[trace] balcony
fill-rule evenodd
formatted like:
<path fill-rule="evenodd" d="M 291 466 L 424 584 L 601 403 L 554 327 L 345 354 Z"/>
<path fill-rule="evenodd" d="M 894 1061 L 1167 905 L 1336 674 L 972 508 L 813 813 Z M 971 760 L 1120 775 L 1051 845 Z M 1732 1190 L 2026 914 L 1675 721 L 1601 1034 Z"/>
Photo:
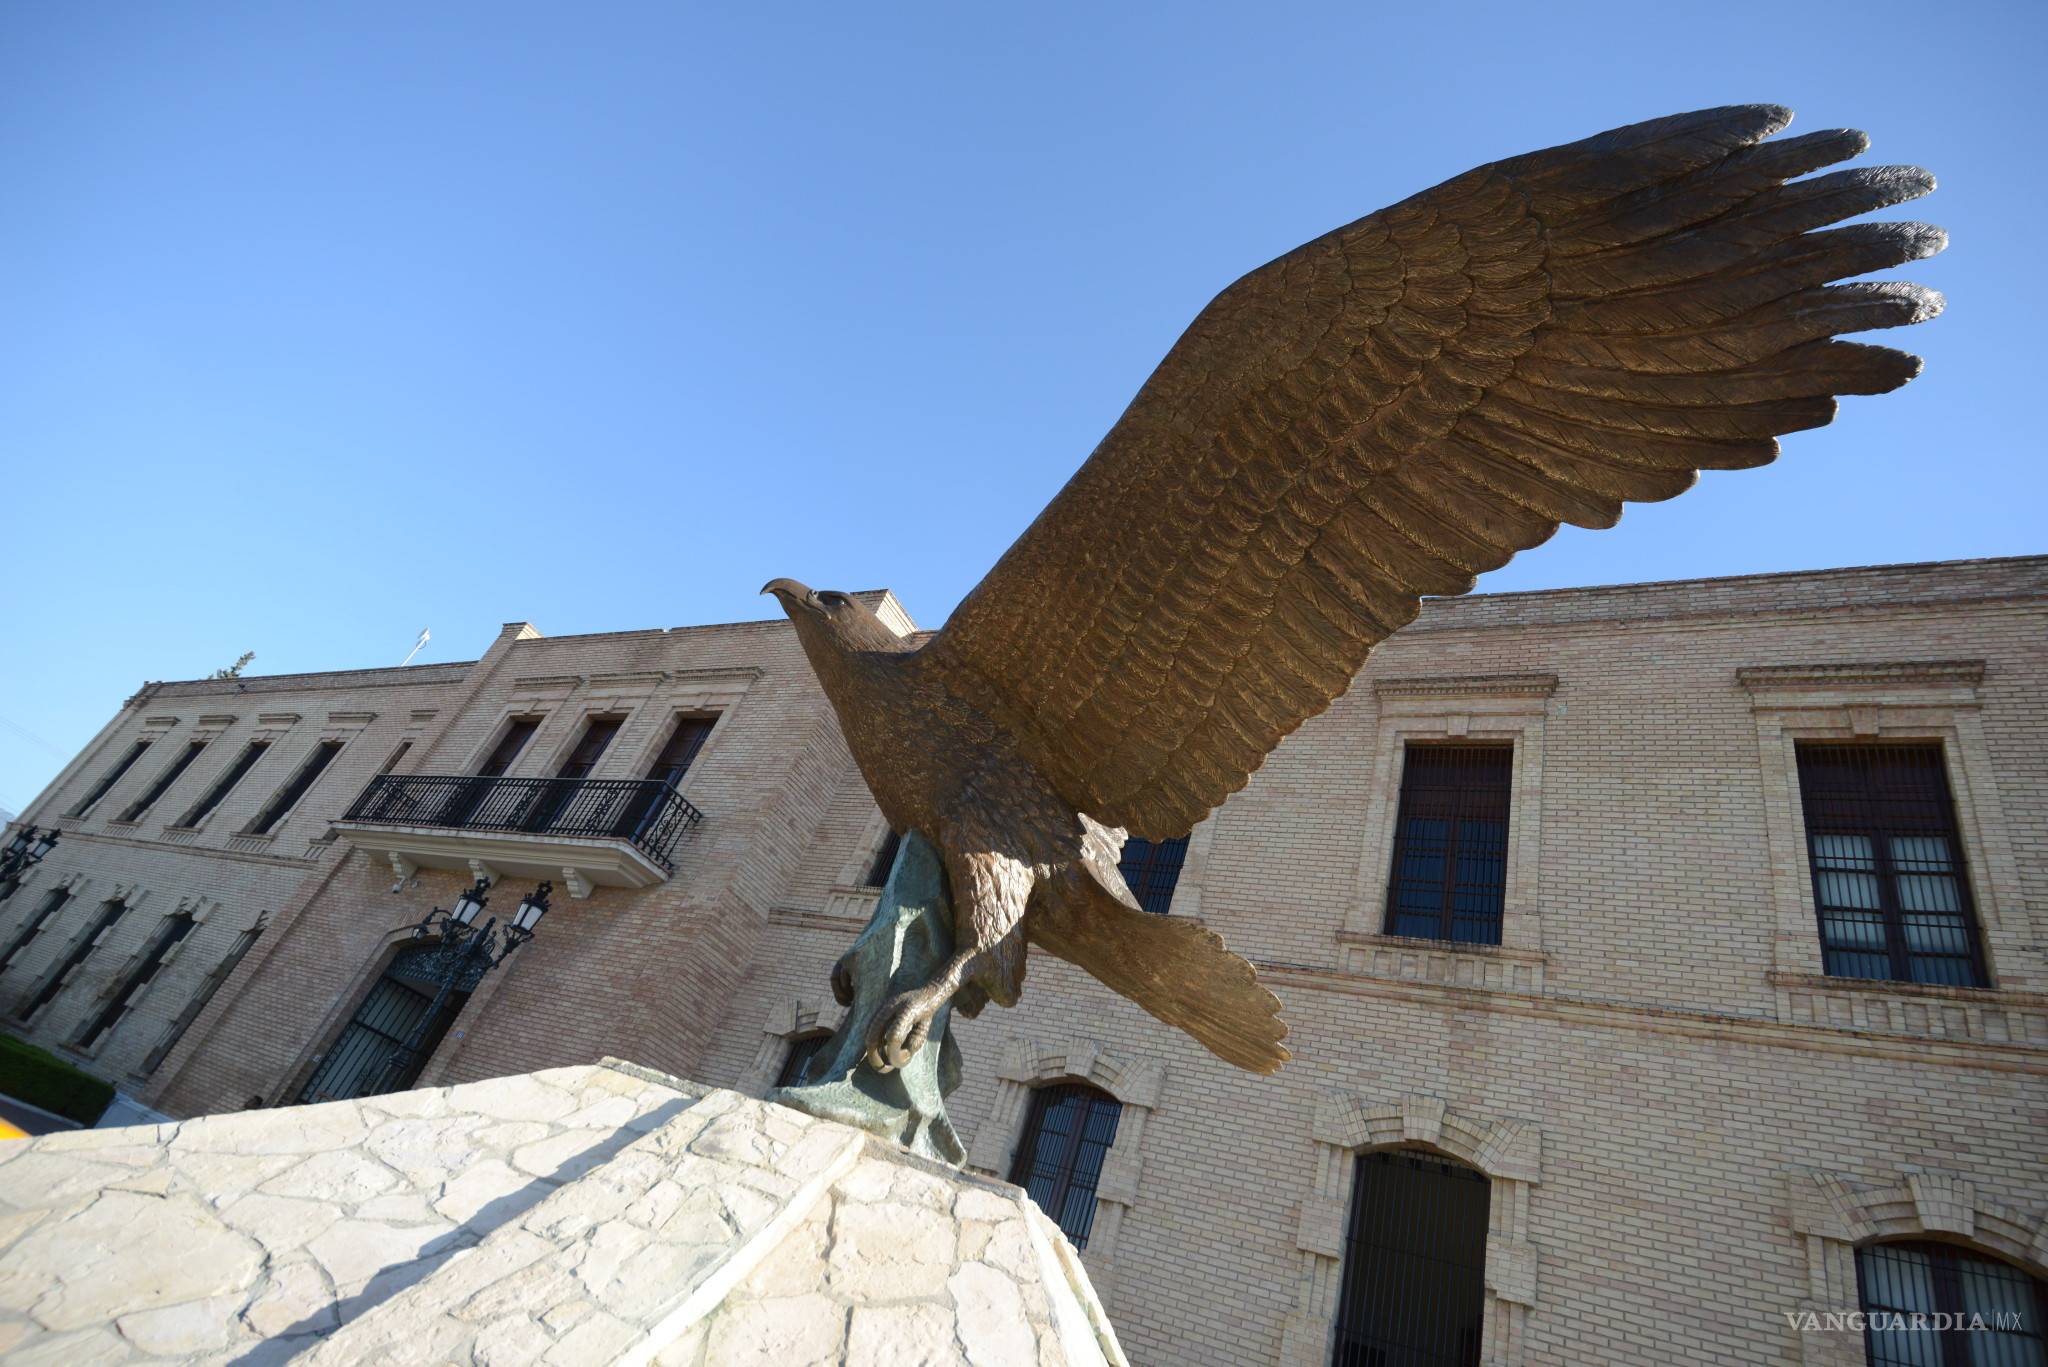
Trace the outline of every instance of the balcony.
<path fill-rule="evenodd" d="M 335 826 L 360 847 L 387 857 L 402 884 L 418 868 L 466 869 L 497 882 L 503 875 L 561 878 L 573 897 L 587 897 L 594 886 L 648 887 L 672 875 L 676 847 L 683 834 L 702 820 L 702 813 L 663 781 L 519 778 L 413 774 L 375 777 Z"/>

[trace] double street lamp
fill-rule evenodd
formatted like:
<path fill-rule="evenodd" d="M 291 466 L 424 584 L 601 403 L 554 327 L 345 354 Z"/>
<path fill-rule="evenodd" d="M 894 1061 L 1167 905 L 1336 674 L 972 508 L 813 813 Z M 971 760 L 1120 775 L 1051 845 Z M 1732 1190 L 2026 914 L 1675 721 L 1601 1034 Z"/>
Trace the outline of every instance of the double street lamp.
<path fill-rule="evenodd" d="M 0 901 L 11 897 L 27 874 L 54 848 L 61 834 L 55 827 L 40 831 L 33 825 L 20 828 L 0 853 Z"/>
<path fill-rule="evenodd" d="M 412 931 L 414 939 L 424 939 L 438 935 L 444 944 L 461 947 L 457 961 L 466 964 L 470 956 L 480 954 L 485 958 L 485 972 L 534 937 L 534 930 L 549 909 L 552 882 L 544 881 L 520 903 L 511 920 L 494 937 L 495 915 L 478 927 L 475 920 L 488 902 L 489 878 L 479 877 L 474 885 L 459 894 L 452 911 L 435 907 Z"/>
<path fill-rule="evenodd" d="M 545 881 L 524 898 L 508 923 L 500 926 L 495 915 L 476 924 L 489 899 L 490 879 L 480 876 L 474 885 L 459 894 L 452 910 L 435 907 L 411 930 L 414 940 L 438 939 L 442 948 L 435 996 L 404 1041 L 393 1050 L 372 1092 L 396 1090 L 408 1085 L 424 1061 L 420 1055 L 447 1002 L 465 981 L 471 990 L 477 981 L 534 937 L 535 930 L 549 909 L 552 881 Z"/>

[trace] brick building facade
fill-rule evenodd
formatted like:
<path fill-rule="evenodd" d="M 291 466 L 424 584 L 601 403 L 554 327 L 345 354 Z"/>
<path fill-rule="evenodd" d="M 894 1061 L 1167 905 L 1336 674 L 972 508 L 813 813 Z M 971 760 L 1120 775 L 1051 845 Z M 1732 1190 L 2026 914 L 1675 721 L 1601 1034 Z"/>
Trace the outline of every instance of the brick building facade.
<path fill-rule="evenodd" d="M 1375 1203 L 1461 1177 L 1477 1215 L 1469 1250 L 1469 1314 L 1430 1291 L 1446 1363 L 1862 1363 L 1865 1337 L 1823 1317 L 1936 1292 L 2022 1306 L 2024 1331 L 1998 1351 L 2037 1352 L 2048 1237 L 2048 629 L 2048 557 L 1440 599 L 1378 649 L 1347 695 L 1282 745 L 1248 786 L 1151 868 L 1164 914 L 1199 918 L 1252 960 L 1284 1002 L 1295 1060 L 1271 1079 L 1240 1074 L 1060 962 L 1034 955 L 1024 1004 L 956 1026 L 968 1069 L 951 1108 L 975 1166 L 1010 1175 L 1020 1147 L 1043 1152 L 1055 1098 L 1101 1098 L 1105 1144 L 1077 1187 L 1088 1264 L 1135 1362 L 1408 1362 L 1354 1269 L 1392 1253 L 1367 1216 Z M 145 686 L 20 819 L 64 829 L 61 845 L 0 908 L 0 1008 L 7 1026 L 176 1116 L 317 1097 L 321 1065 L 362 1021 L 420 917 L 487 872 L 500 916 L 544 875 L 557 891 L 536 939 L 474 985 L 420 1074 L 427 1085 L 620 1056 L 708 1083 L 766 1090 L 802 1042 L 835 1023 L 826 974 L 874 906 L 873 872 L 888 836 L 786 622 L 548 638 L 514 623 L 473 663 Z M 631 786 L 688 748 L 675 792 L 701 819 L 650 842 Z M 508 830 L 473 829 L 485 787 L 526 779 L 528 798 Z M 500 773 L 406 815 L 391 805 L 439 777 Z M 570 828 L 564 795 L 616 780 L 600 819 Z M 902 631 L 912 624 L 886 595 L 870 599 Z"/>

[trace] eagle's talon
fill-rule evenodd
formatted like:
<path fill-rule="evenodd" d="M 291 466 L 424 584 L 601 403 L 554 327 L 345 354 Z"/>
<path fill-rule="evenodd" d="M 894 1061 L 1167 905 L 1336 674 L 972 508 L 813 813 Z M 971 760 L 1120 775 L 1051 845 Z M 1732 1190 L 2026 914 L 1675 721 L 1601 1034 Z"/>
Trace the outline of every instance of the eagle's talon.
<path fill-rule="evenodd" d="M 870 1031 L 867 1061 L 880 1072 L 891 1072 L 905 1067 L 928 1040 L 932 1020 L 936 1008 L 925 1001 L 923 993 L 904 993 L 884 1004 Z"/>

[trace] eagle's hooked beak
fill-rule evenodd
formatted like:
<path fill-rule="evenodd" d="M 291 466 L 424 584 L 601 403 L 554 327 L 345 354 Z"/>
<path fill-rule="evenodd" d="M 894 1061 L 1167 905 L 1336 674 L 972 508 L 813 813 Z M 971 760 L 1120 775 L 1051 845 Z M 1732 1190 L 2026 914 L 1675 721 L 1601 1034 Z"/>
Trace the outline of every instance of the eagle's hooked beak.
<path fill-rule="evenodd" d="M 784 603 L 785 608 L 795 605 L 810 605 L 813 599 L 813 591 L 801 582 L 787 578 L 777 578 L 768 582 L 760 592 L 764 595 L 772 594 Z"/>

